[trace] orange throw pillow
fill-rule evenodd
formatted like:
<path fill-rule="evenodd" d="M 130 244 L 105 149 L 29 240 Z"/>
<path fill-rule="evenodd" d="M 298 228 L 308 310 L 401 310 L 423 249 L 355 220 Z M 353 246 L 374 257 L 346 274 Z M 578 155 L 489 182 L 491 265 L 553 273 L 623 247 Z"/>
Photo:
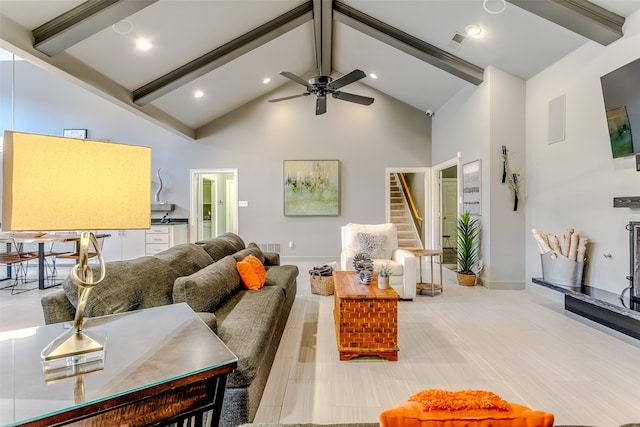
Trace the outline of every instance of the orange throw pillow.
<path fill-rule="evenodd" d="M 260 289 L 265 284 L 266 278 L 266 271 L 264 266 L 256 256 L 249 255 L 241 261 L 237 262 L 237 268 L 243 283 L 247 289 L 256 290 Z"/>
<path fill-rule="evenodd" d="M 552 427 L 554 420 L 553 414 L 532 410 L 526 407 L 504 401 L 498 396 L 490 392 L 471 390 L 452 392 L 441 390 L 425 390 L 413 396 L 406 402 L 384 411 L 380 415 L 380 421 L 381 427 L 523 427 Z"/>

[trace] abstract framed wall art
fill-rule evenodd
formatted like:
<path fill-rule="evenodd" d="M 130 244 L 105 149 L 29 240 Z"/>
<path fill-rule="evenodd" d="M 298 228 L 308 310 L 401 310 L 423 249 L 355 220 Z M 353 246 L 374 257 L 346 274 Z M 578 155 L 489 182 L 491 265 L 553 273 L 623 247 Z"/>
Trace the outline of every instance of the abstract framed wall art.
<path fill-rule="evenodd" d="M 463 165 L 462 169 L 463 189 L 462 201 L 463 205 L 462 212 L 468 211 L 473 215 L 481 215 L 481 165 L 480 160 L 477 160 Z"/>
<path fill-rule="evenodd" d="M 625 106 L 606 111 L 612 154 L 614 158 L 623 157 L 634 153 L 633 142 L 631 132 L 631 128 L 626 108 Z"/>
<path fill-rule="evenodd" d="M 337 216 L 340 212 L 340 161 L 336 160 L 285 160 L 283 170 L 284 192 L 284 216 Z"/>

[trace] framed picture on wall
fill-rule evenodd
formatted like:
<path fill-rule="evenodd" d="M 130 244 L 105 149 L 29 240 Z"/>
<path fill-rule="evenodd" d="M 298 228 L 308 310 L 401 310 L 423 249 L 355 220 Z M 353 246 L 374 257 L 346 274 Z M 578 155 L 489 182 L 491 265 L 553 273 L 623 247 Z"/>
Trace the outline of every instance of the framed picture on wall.
<path fill-rule="evenodd" d="M 337 216 L 340 212 L 340 161 L 336 160 L 285 160 L 283 170 L 284 216 Z"/>
<path fill-rule="evenodd" d="M 69 138 L 86 139 L 87 137 L 87 129 L 64 129 L 63 132 L 63 136 Z"/>
<path fill-rule="evenodd" d="M 463 205 L 462 212 L 468 211 L 473 215 L 481 215 L 481 165 L 480 160 L 477 160 L 463 165 L 462 170 L 462 176 L 463 180 L 462 187 L 463 189 L 462 200 Z"/>

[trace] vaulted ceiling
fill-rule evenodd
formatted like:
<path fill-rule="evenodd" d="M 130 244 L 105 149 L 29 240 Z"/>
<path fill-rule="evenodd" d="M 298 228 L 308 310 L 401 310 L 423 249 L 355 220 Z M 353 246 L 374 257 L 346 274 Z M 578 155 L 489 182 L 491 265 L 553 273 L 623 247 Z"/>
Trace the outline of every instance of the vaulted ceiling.
<path fill-rule="evenodd" d="M 257 98 L 267 98 L 282 84 L 292 96 L 304 92 L 304 87 L 278 74 L 284 70 L 307 79 L 317 75 L 330 75 L 337 78 L 358 68 L 368 74 L 360 82 L 418 109 L 435 111 L 464 87 L 482 83 L 484 70 L 491 65 L 521 78 L 528 79 L 590 40 L 605 46 L 623 36 L 625 18 L 640 9 L 640 0 L 310 0 L 0 0 L 0 46 L 53 72 L 67 74 L 92 91 L 185 137 L 198 138 L 199 130 L 228 113 Z M 470 23 L 481 27 L 480 36 L 468 36 L 464 30 Z M 308 97 L 288 100 L 312 111 Z M 143 38 L 152 45 L 148 50 L 139 50 L 135 44 Z M 357 94 L 356 84 L 342 89 Z M 352 108 L 375 108 L 375 103 L 368 107 L 354 104 Z"/>

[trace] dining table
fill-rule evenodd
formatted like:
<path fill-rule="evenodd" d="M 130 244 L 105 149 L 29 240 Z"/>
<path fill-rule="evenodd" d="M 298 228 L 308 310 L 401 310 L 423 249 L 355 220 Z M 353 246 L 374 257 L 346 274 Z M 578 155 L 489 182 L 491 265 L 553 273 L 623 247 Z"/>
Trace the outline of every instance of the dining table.
<path fill-rule="evenodd" d="M 42 290 L 56 285 L 49 286 L 45 286 L 45 245 L 50 243 L 63 242 L 76 242 L 76 251 L 80 251 L 78 247 L 81 237 L 81 233 L 77 232 L 0 232 L 0 237 L 13 239 L 17 243 L 38 243 L 38 288 Z M 112 236 L 108 233 L 94 233 L 97 239 L 109 237 Z M 8 276 L 11 277 L 11 271 L 8 266 L 7 271 Z"/>

